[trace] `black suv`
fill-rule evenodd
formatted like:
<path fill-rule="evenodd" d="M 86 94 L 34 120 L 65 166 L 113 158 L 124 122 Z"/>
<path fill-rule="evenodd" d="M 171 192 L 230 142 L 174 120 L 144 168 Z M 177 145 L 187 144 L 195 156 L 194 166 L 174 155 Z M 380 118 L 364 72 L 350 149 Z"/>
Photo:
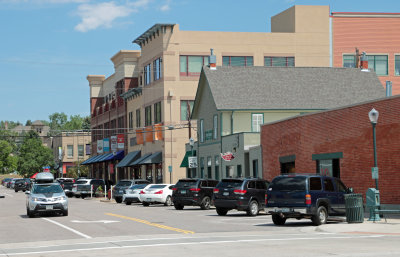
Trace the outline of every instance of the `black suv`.
<path fill-rule="evenodd" d="M 117 203 L 121 203 L 123 199 L 123 195 L 125 192 L 125 190 L 134 185 L 139 184 L 150 184 L 150 182 L 146 180 L 142 179 L 136 179 L 132 180 L 120 180 L 113 188 L 113 197 Z"/>
<path fill-rule="evenodd" d="M 287 175 L 281 175 L 274 178 L 268 188 L 266 203 L 267 211 L 271 214 L 274 224 L 279 225 L 285 224 L 287 218 L 294 218 L 298 219 L 307 218 L 311 219 L 314 225 L 318 225 L 325 224 L 329 216 L 345 215 L 345 202 L 344 195 L 353 191 L 351 188 L 347 188 L 340 179 L 333 177 L 323 176 L 316 174 L 289 174 Z"/>
<path fill-rule="evenodd" d="M 209 209 L 213 193 L 213 190 L 218 183 L 218 180 L 206 179 L 180 179 L 172 189 L 173 190 L 172 197 L 175 209 L 179 210 L 183 209 L 185 205 L 194 206 L 200 206 L 204 210 Z"/>
<path fill-rule="evenodd" d="M 222 179 L 218 184 L 214 190 L 213 199 L 214 204 L 216 208 L 218 215 L 222 216 L 226 215 L 228 211 L 232 209 L 236 209 L 240 211 L 246 211 L 248 216 L 256 216 L 259 212 L 259 210 L 264 209 L 265 203 L 265 198 L 267 190 L 268 185 L 268 181 L 258 178 L 232 178 L 228 179 Z"/>
<path fill-rule="evenodd" d="M 19 179 L 15 181 L 14 189 L 16 193 L 17 192 L 21 190 L 24 192 L 28 190 L 30 190 L 31 182 L 32 181 L 28 178 L 23 178 L 25 179 Z"/>

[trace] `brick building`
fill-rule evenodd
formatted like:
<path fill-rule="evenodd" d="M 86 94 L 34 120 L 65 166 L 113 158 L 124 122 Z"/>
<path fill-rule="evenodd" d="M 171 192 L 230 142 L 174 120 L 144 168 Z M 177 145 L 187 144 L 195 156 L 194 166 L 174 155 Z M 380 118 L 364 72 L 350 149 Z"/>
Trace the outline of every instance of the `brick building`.
<path fill-rule="evenodd" d="M 379 188 L 381 195 L 381 202 L 385 204 L 400 204 L 400 178 L 398 174 L 400 167 L 400 96 L 394 96 L 349 106 L 295 117 L 263 125 L 261 129 L 261 142 L 263 154 L 263 177 L 269 180 L 282 173 L 290 172 L 303 173 L 324 173 L 341 178 L 347 186 L 354 188 L 355 192 L 365 194 L 368 188 L 375 187 L 375 182 L 372 178 L 371 169 L 374 165 L 372 127 L 368 115 L 369 111 L 373 108 L 379 111 L 379 118 L 376 126 L 377 154 L 379 173 Z"/>

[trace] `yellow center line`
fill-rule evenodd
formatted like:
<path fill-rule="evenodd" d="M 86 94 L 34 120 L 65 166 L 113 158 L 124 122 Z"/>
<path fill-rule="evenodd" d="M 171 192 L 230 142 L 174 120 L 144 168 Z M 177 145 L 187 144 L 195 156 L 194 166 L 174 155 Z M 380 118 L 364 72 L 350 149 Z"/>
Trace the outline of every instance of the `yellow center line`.
<path fill-rule="evenodd" d="M 150 221 L 134 218 L 120 215 L 111 213 L 105 213 L 105 215 L 113 216 L 116 217 L 124 219 L 130 220 L 144 224 L 151 226 L 160 228 L 173 231 L 182 233 L 187 234 L 194 234 L 195 232 L 193 231 L 185 230 L 168 226 L 150 222 Z"/>

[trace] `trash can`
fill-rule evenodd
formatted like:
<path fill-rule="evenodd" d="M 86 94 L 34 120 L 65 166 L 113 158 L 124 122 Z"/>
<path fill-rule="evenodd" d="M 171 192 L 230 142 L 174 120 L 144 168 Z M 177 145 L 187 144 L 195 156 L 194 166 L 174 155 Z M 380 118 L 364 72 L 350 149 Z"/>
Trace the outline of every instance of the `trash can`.
<path fill-rule="evenodd" d="M 345 197 L 346 220 L 349 223 L 363 223 L 364 219 L 364 218 L 363 198 L 362 194 L 346 194 Z"/>

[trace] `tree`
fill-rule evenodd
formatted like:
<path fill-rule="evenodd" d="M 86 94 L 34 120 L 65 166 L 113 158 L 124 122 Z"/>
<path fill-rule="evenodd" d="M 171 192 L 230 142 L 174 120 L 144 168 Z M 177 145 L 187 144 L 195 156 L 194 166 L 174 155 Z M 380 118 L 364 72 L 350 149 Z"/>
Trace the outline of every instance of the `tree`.
<path fill-rule="evenodd" d="M 0 172 L 1 174 L 13 172 L 15 171 L 17 167 L 18 157 L 17 157 L 12 154 L 13 152 L 13 148 L 8 142 L 4 140 L 0 140 Z"/>
<path fill-rule="evenodd" d="M 44 146 L 43 145 L 39 137 L 33 132 L 27 134 L 27 136 L 23 142 L 20 148 L 20 155 L 18 159 L 18 171 L 22 176 L 29 177 L 38 172 L 42 171 L 43 167 L 48 166 L 54 166 L 54 163 L 52 150 Z"/>
<path fill-rule="evenodd" d="M 51 132 L 50 133 L 51 135 L 55 135 L 57 132 L 58 131 L 63 130 L 65 129 L 65 125 L 68 119 L 66 114 L 62 112 L 63 113 L 59 113 L 57 112 L 50 115 L 49 116 L 50 124 L 49 124 Z"/>
<path fill-rule="evenodd" d="M 32 121 L 31 120 L 27 120 L 25 126 L 31 126 L 32 125 Z"/>
<path fill-rule="evenodd" d="M 90 116 L 86 116 L 85 118 L 84 116 L 84 119 L 82 127 L 83 130 L 90 130 L 91 128 L 91 120 Z"/>
<path fill-rule="evenodd" d="M 69 168 L 67 171 L 67 177 L 75 178 L 79 176 L 83 177 L 87 177 L 89 173 L 89 171 L 88 166 L 84 165 L 80 165 L 83 161 L 78 161 L 80 162 L 74 162 L 74 166 Z M 78 165 L 79 163 L 79 170 L 80 172 L 78 174 Z"/>
<path fill-rule="evenodd" d="M 83 125 L 84 119 L 79 115 L 71 115 L 69 121 L 67 121 L 64 127 L 65 130 L 81 130 Z"/>

